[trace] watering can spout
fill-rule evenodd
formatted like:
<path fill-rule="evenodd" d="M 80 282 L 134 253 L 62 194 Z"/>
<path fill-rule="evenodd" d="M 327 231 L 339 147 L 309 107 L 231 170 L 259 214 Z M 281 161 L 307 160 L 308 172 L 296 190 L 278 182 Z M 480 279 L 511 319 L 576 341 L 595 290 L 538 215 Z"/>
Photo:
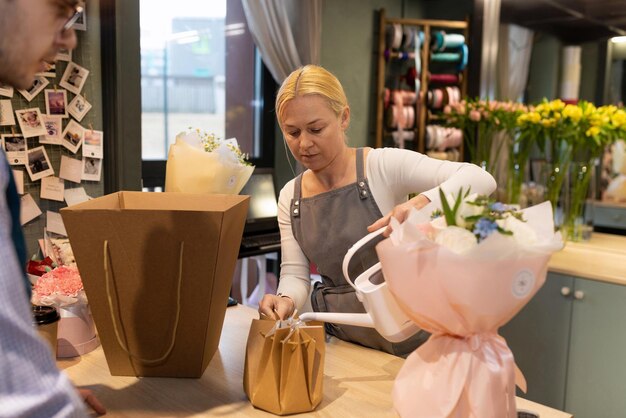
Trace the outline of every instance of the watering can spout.
<path fill-rule="evenodd" d="M 313 312 L 307 312 L 299 316 L 303 322 L 312 321 L 318 321 L 330 323 L 373 328 L 385 338 L 392 342 L 400 342 L 406 340 L 420 330 L 401 309 L 384 281 L 380 283 L 376 280 L 369 280 L 374 277 L 382 274 L 380 262 L 375 264 L 359 275 L 353 282 L 348 273 L 348 268 L 350 260 L 357 250 L 369 241 L 383 233 L 385 227 L 371 233 L 360 240 L 349 249 L 343 261 L 343 273 L 347 283 L 355 289 L 357 299 L 363 303 L 366 313 Z"/>
<path fill-rule="evenodd" d="M 307 312 L 300 315 L 300 320 L 305 322 L 310 321 L 316 321 L 339 324 L 374 328 L 375 326 L 372 317 L 366 313 L 345 313 L 323 312 Z"/>

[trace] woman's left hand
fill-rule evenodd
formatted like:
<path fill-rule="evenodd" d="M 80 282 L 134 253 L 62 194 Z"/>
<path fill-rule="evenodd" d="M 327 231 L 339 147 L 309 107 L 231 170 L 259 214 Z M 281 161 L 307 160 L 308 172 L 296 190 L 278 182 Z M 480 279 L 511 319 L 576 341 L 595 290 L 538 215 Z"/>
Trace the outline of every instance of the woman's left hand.
<path fill-rule="evenodd" d="M 387 225 L 387 228 L 383 234 L 383 236 L 388 237 L 392 230 L 391 226 L 388 225 L 392 216 L 401 223 L 407 218 L 412 208 L 420 209 L 431 202 L 426 196 L 420 194 L 406 202 L 395 206 L 392 211 L 372 224 L 367 228 L 368 232 L 373 232 Z"/>

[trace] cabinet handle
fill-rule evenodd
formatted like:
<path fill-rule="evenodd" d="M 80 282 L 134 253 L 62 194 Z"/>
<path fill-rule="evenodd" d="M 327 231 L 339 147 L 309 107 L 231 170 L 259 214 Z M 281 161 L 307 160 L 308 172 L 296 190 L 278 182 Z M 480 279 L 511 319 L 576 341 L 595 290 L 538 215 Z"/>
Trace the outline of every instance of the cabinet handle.
<path fill-rule="evenodd" d="M 576 290 L 574 293 L 574 298 L 577 300 L 582 300 L 584 297 L 585 296 L 584 291 L 580 290 Z"/>
<path fill-rule="evenodd" d="M 571 288 L 569 287 L 565 286 L 561 288 L 561 294 L 566 297 L 570 295 L 571 293 Z"/>

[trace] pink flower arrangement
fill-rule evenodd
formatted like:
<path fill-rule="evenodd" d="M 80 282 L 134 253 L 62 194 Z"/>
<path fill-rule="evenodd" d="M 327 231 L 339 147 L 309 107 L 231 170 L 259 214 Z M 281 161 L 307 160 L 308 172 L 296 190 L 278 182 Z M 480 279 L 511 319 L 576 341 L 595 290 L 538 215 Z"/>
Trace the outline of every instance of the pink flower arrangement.
<path fill-rule="evenodd" d="M 78 269 L 74 266 L 59 266 L 41 276 L 37 281 L 33 289 L 32 303 L 38 305 L 53 305 L 61 307 L 69 305 L 80 301 L 86 303 L 86 298 L 84 293 L 82 281 Z"/>

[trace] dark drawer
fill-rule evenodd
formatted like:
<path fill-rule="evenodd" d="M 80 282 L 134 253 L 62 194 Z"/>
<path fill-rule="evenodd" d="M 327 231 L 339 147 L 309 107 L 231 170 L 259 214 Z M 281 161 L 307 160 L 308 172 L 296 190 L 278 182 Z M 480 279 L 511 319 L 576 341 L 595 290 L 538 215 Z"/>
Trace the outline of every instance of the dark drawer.
<path fill-rule="evenodd" d="M 593 213 L 594 225 L 598 226 L 621 229 L 626 229 L 626 208 L 621 207 L 617 207 L 595 206 L 593 209 Z"/>

